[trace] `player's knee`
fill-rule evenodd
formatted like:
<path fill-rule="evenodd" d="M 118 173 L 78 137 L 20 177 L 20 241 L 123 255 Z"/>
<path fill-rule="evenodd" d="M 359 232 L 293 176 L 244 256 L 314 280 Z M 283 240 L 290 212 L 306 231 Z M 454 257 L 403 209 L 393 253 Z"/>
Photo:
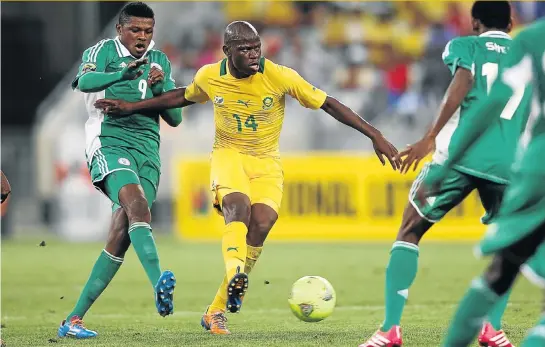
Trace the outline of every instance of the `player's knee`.
<path fill-rule="evenodd" d="M 249 198 L 245 195 L 241 193 L 233 193 L 228 195 L 223 198 L 222 208 L 223 216 L 224 214 L 225 223 L 228 223 L 236 221 L 242 222 L 248 226 L 250 222 L 251 206 Z"/>
<path fill-rule="evenodd" d="M 418 244 L 421 238 L 425 231 L 420 230 L 420 226 L 417 220 L 411 219 L 413 220 L 403 220 L 402 224 L 398 232 L 396 241 L 401 241 L 408 242 L 414 244 Z"/>
<path fill-rule="evenodd" d="M 123 206 L 128 218 L 129 224 L 137 222 L 151 223 L 151 213 L 148 204 L 147 200 L 143 197 L 136 197 L 125 206 Z"/>
<path fill-rule="evenodd" d="M 124 210 L 120 208 L 113 213 L 108 239 L 106 246 L 106 250 L 111 254 L 117 257 L 123 258 L 131 243 L 129 234 L 128 233 L 128 219 L 126 214 Z"/>
<path fill-rule="evenodd" d="M 406 210 L 403 216 L 402 221 L 396 240 L 401 241 L 417 244 L 419 243 L 422 237 L 426 232 L 433 224 L 421 217 L 418 213 L 413 207 L 409 205 Z"/>
<path fill-rule="evenodd" d="M 497 294 L 501 296 L 507 292 L 517 277 L 519 270 L 521 264 L 517 261 L 513 261 L 510 257 L 507 257 L 503 254 L 498 254 L 494 256 L 493 260 L 485 272 L 485 279 L 490 288 Z"/>

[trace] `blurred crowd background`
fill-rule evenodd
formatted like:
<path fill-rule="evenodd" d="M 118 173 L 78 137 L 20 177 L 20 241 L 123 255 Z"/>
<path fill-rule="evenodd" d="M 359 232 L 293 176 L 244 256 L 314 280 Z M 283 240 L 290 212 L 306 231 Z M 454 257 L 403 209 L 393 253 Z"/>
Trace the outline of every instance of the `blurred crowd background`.
<path fill-rule="evenodd" d="M 414 1 L 379 2 L 326 2 L 257 1 L 235 2 L 218 2 L 150 3 L 156 14 L 155 42 L 170 58 L 178 86 L 188 84 L 198 68 L 222 58 L 222 36 L 225 25 L 234 20 L 248 20 L 261 34 L 265 57 L 293 68 L 312 83 L 342 101 L 378 127 L 401 147 L 418 138 L 430 124 L 450 80 L 449 71 L 443 66 L 441 55 L 446 43 L 454 37 L 471 34 L 470 2 Z M 43 230 L 58 232 L 64 228 L 73 229 L 75 219 L 60 223 L 68 215 L 77 215 L 74 209 L 82 211 L 81 223 L 88 223 L 98 205 L 104 205 L 101 213 L 107 217 L 109 212 L 106 200 L 88 186 L 83 148 L 83 125 L 87 117 L 80 94 L 71 91 L 69 85 L 84 50 L 104 37 L 115 36 L 114 25 L 123 2 L 45 2 L 35 3 L 2 2 L 2 168 L 12 183 L 14 191 L 7 214 L 2 219 L 2 234 Z M 176 182 L 172 165 L 181 157 L 205 155 L 210 151 L 213 138 L 212 107 L 208 106 L 192 106 L 184 112 L 184 122 L 180 129 L 162 128 L 163 175 L 153 221 L 167 231 L 172 227 L 172 200 Z M 339 124 L 324 113 L 307 111 L 292 101 L 289 105 L 281 142 L 283 154 L 322 151 L 369 151 L 371 145 L 356 132 Z M 513 2 L 515 31 L 545 14 L 545 3 L 536 1 Z"/>

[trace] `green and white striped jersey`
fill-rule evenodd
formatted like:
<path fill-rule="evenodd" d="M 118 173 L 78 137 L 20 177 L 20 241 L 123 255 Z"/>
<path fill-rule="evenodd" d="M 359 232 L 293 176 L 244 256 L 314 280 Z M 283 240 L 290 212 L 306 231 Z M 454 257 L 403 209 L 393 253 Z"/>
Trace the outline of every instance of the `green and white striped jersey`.
<path fill-rule="evenodd" d="M 471 71 L 474 77 L 473 87 L 463 101 L 459 110 L 445 126 L 436 139 L 436 151 L 433 158 L 435 162 L 441 164 L 448 158 L 449 154 L 465 135 L 460 128 L 461 123 L 472 121 L 467 116 L 479 101 L 487 98 L 493 84 L 506 61 L 512 42 L 511 37 L 506 33 L 499 31 L 488 31 L 478 36 L 458 37 L 447 43 L 442 59 L 453 75 L 459 67 Z M 491 111 L 497 113 L 497 121 L 488 128 L 486 132 L 464 154 L 454 167 L 457 171 L 499 183 L 508 183 L 511 167 L 516 150 L 518 141 L 527 122 L 531 103 L 531 88 L 527 88 L 511 102 Z"/>
<path fill-rule="evenodd" d="M 167 91 L 175 88 L 175 83 L 171 75 L 171 65 L 167 57 L 162 51 L 154 49 L 153 40 L 142 58 L 147 58 L 149 63 L 140 67 L 144 72 L 140 77 L 134 80 L 117 82 L 103 91 L 84 94 L 85 105 L 89 116 L 85 126 L 86 136 L 86 155 L 89 162 L 91 161 L 95 151 L 101 147 L 116 146 L 127 147 L 136 150 L 149 157 L 153 163 L 160 167 L 159 149 L 160 143 L 159 124 L 159 113 L 145 115 L 141 114 L 134 114 L 122 117 L 113 117 L 103 113 L 94 107 L 95 101 L 102 98 L 118 99 L 133 102 L 154 97 L 150 87 L 148 87 L 147 80 L 151 67 L 156 66 L 164 71 L 165 77 L 163 91 Z M 72 88 L 77 89 L 79 78 L 87 72 L 104 72 L 108 73 L 120 71 L 136 59 L 120 41 L 118 37 L 114 39 L 105 39 L 84 51 L 77 76 L 72 83 Z"/>

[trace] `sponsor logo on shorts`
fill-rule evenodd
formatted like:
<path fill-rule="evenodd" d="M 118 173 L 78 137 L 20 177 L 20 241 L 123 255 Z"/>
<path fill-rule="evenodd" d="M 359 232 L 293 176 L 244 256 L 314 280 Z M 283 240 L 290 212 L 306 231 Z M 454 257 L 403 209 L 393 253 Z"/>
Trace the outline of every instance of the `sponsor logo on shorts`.
<path fill-rule="evenodd" d="M 119 164 L 127 166 L 130 166 L 131 163 L 130 162 L 127 158 L 119 158 L 118 161 Z"/>

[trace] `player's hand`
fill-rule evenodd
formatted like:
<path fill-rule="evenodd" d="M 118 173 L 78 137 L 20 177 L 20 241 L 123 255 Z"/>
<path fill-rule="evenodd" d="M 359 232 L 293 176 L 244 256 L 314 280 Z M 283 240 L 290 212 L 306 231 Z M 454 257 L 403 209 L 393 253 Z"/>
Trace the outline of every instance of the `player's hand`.
<path fill-rule="evenodd" d="M 132 103 L 127 102 L 123 100 L 105 99 L 99 99 L 94 103 L 95 108 L 100 109 L 104 113 L 110 115 L 126 115 L 134 113 L 132 106 Z"/>
<path fill-rule="evenodd" d="M 122 80 L 132 80 L 136 79 L 142 75 L 144 71 L 140 68 L 141 66 L 146 64 L 148 63 L 148 59 L 146 57 L 145 59 L 141 59 L 130 62 L 122 71 Z"/>
<path fill-rule="evenodd" d="M 404 174 L 408 172 L 411 166 L 414 164 L 413 171 L 415 171 L 419 164 L 421 160 L 431 153 L 435 148 L 435 141 L 433 138 L 425 136 L 424 138 L 412 145 L 410 145 L 403 151 L 399 153 L 396 157 L 397 160 L 399 160 L 403 157 L 405 157 L 401 165 L 400 172 Z"/>
<path fill-rule="evenodd" d="M 164 73 L 161 69 L 156 66 L 152 66 L 152 67 L 148 76 L 147 82 L 149 87 L 153 86 L 160 82 L 164 82 Z"/>
<path fill-rule="evenodd" d="M 386 162 L 385 163 L 384 155 L 388 160 L 395 171 L 400 167 L 401 163 L 400 158 L 396 159 L 396 155 L 398 154 L 398 150 L 388 141 L 381 135 L 380 135 L 373 139 L 373 147 L 376 154 L 383 166 Z"/>
<path fill-rule="evenodd" d="M 0 172 L 1 200 L 2 203 L 6 200 L 11 192 L 11 187 L 9 182 L 7 179 L 7 178 L 1 170 Z"/>

